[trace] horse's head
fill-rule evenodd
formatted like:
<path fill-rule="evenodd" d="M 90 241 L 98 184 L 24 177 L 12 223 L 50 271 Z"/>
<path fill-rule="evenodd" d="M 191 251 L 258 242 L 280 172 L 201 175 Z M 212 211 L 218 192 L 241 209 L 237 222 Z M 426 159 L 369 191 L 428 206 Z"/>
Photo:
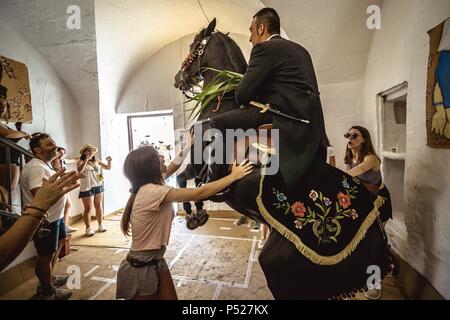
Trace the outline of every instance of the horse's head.
<path fill-rule="evenodd" d="M 195 37 L 193 42 L 190 46 L 190 52 L 183 62 L 180 69 L 176 75 L 174 86 L 184 92 L 190 89 L 201 81 L 202 77 L 202 69 L 204 66 L 204 60 L 207 55 L 206 48 L 210 40 L 216 25 L 216 19 L 214 18 L 210 23 L 207 28 L 201 31 Z"/>

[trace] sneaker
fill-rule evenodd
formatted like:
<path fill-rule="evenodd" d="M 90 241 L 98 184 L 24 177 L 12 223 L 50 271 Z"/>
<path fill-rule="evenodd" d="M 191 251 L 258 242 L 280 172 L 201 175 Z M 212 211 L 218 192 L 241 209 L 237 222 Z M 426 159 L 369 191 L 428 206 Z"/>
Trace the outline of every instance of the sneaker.
<path fill-rule="evenodd" d="M 234 223 L 236 225 L 240 225 L 244 224 L 246 220 L 246 216 L 244 215 L 242 215 L 238 218 L 240 219 L 235 220 Z"/>
<path fill-rule="evenodd" d="M 104 226 L 100 224 L 98 227 L 98 230 L 97 231 L 102 233 L 107 231 L 107 230 Z"/>
<path fill-rule="evenodd" d="M 79 229 L 74 227 L 68 226 L 66 228 L 67 233 L 72 233 L 77 231 Z"/>
<path fill-rule="evenodd" d="M 377 289 L 373 288 L 375 289 L 370 289 L 367 291 L 365 293 L 366 298 L 370 299 L 371 300 L 379 300 L 381 297 L 381 289 Z"/>
<path fill-rule="evenodd" d="M 264 239 L 260 239 L 258 243 L 257 248 L 260 250 L 264 247 L 265 241 Z"/>
<path fill-rule="evenodd" d="M 42 293 L 38 294 L 36 297 L 37 300 L 66 300 L 70 298 L 72 294 L 72 292 L 64 289 L 58 288 L 54 288 L 53 292 L 49 294 L 45 295 Z"/>
<path fill-rule="evenodd" d="M 89 227 L 87 229 L 86 227 L 85 235 L 88 237 L 90 237 L 94 235 L 94 231 Z"/>
<path fill-rule="evenodd" d="M 69 277 L 68 275 L 53 275 L 52 278 L 52 282 L 53 286 L 58 287 L 64 286 L 67 282 Z"/>

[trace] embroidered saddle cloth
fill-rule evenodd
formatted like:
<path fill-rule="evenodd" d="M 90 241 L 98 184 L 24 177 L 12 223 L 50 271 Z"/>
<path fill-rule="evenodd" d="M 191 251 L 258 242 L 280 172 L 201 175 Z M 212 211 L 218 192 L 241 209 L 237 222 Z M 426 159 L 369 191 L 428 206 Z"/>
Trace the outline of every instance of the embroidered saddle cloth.
<path fill-rule="evenodd" d="M 261 176 L 257 202 L 261 213 L 267 222 L 283 236 L 294 244 L 300 253 L 316 264 L 327 266 L 335 265 L 344 260 L 357 249 L 358 245 L 365 236 L 367 231 L 378 218 L 379 213 L 378 209 L 383 203 L 383 199 L 370 194 L 360 181 L 316 158 L 310 168 L 293 189 L 287 190 L 280 174 L 274 175 Z"/>

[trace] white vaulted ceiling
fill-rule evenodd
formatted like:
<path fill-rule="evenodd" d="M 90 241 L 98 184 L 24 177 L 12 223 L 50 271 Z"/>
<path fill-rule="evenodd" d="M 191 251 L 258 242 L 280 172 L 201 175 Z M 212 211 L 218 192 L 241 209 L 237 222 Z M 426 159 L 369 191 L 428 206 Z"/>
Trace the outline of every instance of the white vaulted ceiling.
<path fill-rule="evenodd" d="M 373 32 L 366 28 L 367 7 L 372 4 L 382 5 L 382 0 L 190 0 L 32 0 L 0 0 L 1 18 L 18 32 L 46 58 L 66 84 L 79 105 L 98 107 L 99 99 L 115 109 L 127 84 L 139 70 L 160 49 L 178 39 L 196 32 L 207 25 L 206 14 L 209 18 L 216 17 L 220 31 L 229 32 L 247 37 L 249 24 L 254 13 L 264 6 L 274 7 L 281 16 L 283 29 L 290 38 L 306 47 L 312 55 L 320 85 L 331 83 L 348 82 L 361 79 L 364 73 L 369 48 Z M 80 5 L 82 17 L 82 29 L 77 31 L 68 30 L 65 26 L 67 5 Z"/>
<path fill-rule="evenodd" d="M 54 69 L 64 82 L 79 106 L 86 108 L 98 108 L 98 84 L 95 21 L 94 0 L 75 1 L 71 0 L 0 0 L 0 18 L 16 31 L 39 52 L 42 56 Z M 69 5 L 79 5 L 81 14 L 81 28 L 77 30 L 71 30 L 67 27 L 66 23 L 69 16 L 66 11 Z"/>

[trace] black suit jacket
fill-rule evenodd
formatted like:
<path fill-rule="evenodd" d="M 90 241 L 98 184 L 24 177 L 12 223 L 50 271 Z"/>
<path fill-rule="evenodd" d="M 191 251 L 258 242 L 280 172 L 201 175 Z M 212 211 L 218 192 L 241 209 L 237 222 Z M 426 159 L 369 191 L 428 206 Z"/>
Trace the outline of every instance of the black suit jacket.
<path fill-rule="evenodd" d="M 263 103 L 270 103 L 282 112 L 311 122 L 309 125 L 278 116 L 273 117 L 273 127 L 280 130 L 280 169 L 286 184 L 293 185 L 306 171 L 316 155 L 323 160 L 326 160 L 326 144 L 324 120 L 316 77 L 311 58 L 307 50 L 294 42 L 276 36 L 269 40 L 255 45 L 252 50 L 247 70 L 236 92 L 236 98 L 239 104 L 246 105 L 253 100 Z"/>

